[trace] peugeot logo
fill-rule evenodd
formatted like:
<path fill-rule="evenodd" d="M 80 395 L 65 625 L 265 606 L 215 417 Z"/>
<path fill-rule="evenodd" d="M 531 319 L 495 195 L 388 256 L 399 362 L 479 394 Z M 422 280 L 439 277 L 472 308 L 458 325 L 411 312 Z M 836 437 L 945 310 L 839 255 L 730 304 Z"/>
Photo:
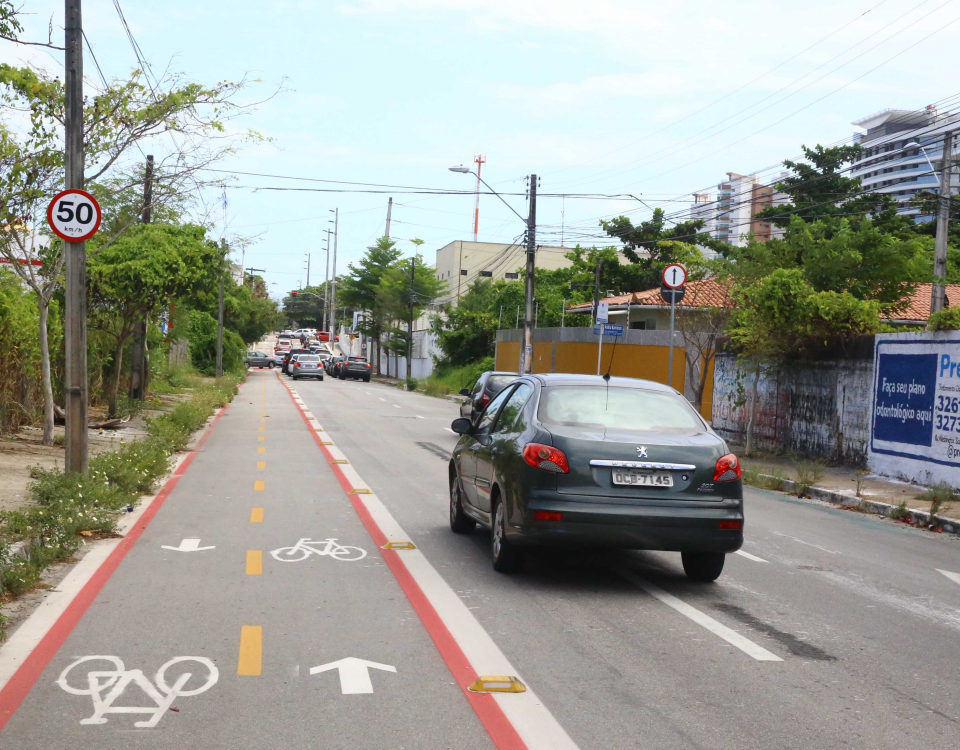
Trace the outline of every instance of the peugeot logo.
<path fill-rule="evenodd" d="M 647 446 L 637 446 L 637 458 L 647 458 Z"/>

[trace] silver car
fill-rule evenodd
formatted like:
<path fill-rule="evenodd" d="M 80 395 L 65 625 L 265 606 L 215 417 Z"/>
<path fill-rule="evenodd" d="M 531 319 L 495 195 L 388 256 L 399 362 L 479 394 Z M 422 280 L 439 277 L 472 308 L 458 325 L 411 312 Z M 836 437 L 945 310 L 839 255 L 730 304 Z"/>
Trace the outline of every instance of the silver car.
<path fill-rule="evenodd" d="M 304 377 L 311 377 L 316 378 L 322 381 L 324 376 L 324 371 L 321 362 L 320 356 L 315 354 L 300 354 L 293 357 L 289 367 L 291 376 L 293 380 Z"/>

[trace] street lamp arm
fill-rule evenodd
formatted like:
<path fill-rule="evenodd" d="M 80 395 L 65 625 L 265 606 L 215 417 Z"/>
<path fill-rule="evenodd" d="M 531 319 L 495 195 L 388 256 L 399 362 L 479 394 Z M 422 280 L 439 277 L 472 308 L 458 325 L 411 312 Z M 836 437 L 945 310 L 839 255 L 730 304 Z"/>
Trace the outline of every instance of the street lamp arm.
<path fill-rule="evenodd" d="M 498 193 L 475 172 L 471 170 L 467 173 L 475 175 L 480 182 L 484 185 L 495 195 L 526 225 L 529 221 L 522 216 Z"/>
<path fill-rule="evenodd" d="M 318 299 L 323 299 L 322 297 L 313 293 L 298 290 L 296 295 L 294 296 L 312 296 Z"/>

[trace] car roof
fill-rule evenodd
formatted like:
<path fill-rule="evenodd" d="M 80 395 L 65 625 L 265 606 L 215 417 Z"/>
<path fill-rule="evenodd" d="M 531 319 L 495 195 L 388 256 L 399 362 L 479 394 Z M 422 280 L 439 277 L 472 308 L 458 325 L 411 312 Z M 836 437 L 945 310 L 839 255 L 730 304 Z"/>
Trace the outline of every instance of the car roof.
<path fill-rule="evenodd" d="M 648 380 L 624 377 L 610 377 L 608 382 L 603 376 L 566 373 L 542 373 L 527 376 L 540 382 L 542 386 L 546 387 L 564 385 L 609 385 L 614 387 L 643 389 L 671 393 L 677 393 L 674 389 L 664 384 Z"/>

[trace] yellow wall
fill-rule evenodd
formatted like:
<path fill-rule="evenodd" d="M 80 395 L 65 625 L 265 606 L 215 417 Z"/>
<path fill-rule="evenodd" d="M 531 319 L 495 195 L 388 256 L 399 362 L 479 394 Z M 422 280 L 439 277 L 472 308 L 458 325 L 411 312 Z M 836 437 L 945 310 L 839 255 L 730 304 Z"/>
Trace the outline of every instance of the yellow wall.
<path fill-rule="evenodd" d="M 610 368 L 611 375 L 651 380 L 667 384 L 669 347 L 657 346 L 603 343 L 601 373 Z M 552 372 L 586 374 L 597 374 L 598 345 L 593 343 L 569 342 L 556 342 L 555 367 L 551 370 L 553 342 L 535 342 L 533 373 Z M 509 371 L 516 370 L 519 360 L 520 342 L 499 342 L 497 350 L 496 369 Z M 684 392 L 686 368 L 684 349 L 675 346 L 673 355 L 674 365 L 672 386 L 680 392 Z M 713 361 L 711 361 L 703 398 L 702 416 L 709 420 L 712 414 L 713 380 Z"/>

